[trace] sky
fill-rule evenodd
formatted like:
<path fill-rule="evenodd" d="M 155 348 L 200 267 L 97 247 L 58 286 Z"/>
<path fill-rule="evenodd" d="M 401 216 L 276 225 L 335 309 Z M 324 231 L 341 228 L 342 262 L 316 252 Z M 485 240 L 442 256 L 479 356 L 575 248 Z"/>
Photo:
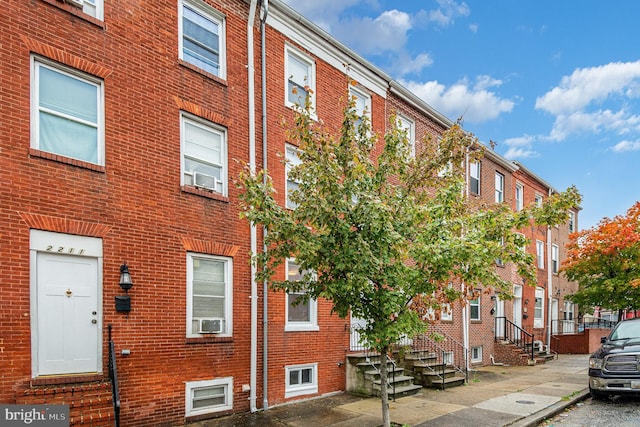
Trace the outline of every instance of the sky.
<path fill-rule="evenodd" d="M 461 118 L 464 127 L 486 145 L 496 142 L 495 151 L 508 159 L 520 162 L 559 192 L 574 184 L 583 196 L 582 209 L 578 217 L 580 230 L 596 226 L 602 218 L 623 215 L 640 197 L 640 0 L 607 2 L 600 0 L 470 0 L 466 1 L 446 0 L 283 0 L 290 6 L 396 80 L 452 121 Z"/>

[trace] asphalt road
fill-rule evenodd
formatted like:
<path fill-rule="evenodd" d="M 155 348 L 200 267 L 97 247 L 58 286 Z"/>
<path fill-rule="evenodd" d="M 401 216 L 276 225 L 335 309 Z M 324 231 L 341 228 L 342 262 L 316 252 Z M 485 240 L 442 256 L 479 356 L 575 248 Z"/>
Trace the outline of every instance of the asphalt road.
<path fill-rule="evenodd" d="M 625 427 L 636 427 L 640 426 L 640 397 L 615 397 L 615 398 L 603 400 L 595 400 L 590 398 L 571 407 L 551 419 L 544 422 L 539 426 L 550 427 L 602 427 L 606 426 Z"/>

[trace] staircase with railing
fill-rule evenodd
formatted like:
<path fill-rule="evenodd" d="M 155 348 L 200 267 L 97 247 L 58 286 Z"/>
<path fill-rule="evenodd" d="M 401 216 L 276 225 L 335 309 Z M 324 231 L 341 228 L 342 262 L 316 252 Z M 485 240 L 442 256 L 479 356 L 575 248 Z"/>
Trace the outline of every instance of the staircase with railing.
<path fill-rule="evenodd" d="M 528 332 L 505 317 L 500 316 L 495 318 L 495 334 L 494 339 L 496 343 L 509 346 L 521 354 L 525 355 L 531 365 L 535 363 L 535 356 L 534 335 Z"/>

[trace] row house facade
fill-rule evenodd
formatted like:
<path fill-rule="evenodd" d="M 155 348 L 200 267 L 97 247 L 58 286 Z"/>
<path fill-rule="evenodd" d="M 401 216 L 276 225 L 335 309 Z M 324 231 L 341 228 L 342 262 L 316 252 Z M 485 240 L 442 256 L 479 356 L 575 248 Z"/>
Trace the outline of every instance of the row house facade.
<path fill-rule="evenodd" d="M 350 332 L 357 319 L 338 319 L 326 300 L 294 305 L 299 295 L 274 292 L 256 282 L 250 256 L 261 248 L 261 231 L 239 218 L 239 194 L 234 182 L 244 165 L 268 169 L 284 207 L 290 186 L 284 160 L 296 163 L 296 148 L 286 137 L 282 122 L 293 118 L 293 107 L 308 92 L 318 119 L 337 130 L 348 95 L 355 98 L 357 111 L 369 115 L 374 131 L 385 132 L 391 113 L 397 113 L 418 151 L 426 133 L 438 138 L 453 122 L 280 1 L 236 0 L 160 0 L 151 5 L 131 0 L 10 0 L 0 19 L 4 31 L 0 37 L 1 132 L 0 137 L 0 254 L 4 264 L 0 294 L 0 404 L 71 404 L 71 425 L 113 425 L 115 417 L 125 426 L 177 425 L 236 412 L 264 410 L 271 406 L 346 390 L 345 357 L 356 348 Z M 538 328 L 538 287 L 558 319 L 571 318 L 574 309 L 561 299 L 571 286 L 546 268 L 562 259 L 568 231 L 564 229 L 531 230 L 532 243 L 540 237 L 548 250 L 537 288 L 522 285 L 509 267 L 497 266 L 513 279 L 515 300 L 505 301 L 489 293 L 466 305 L 454 304 L 437 325 L 470 350 L 473 364 L 490 364 L 496 317 L 502 314 L 543 336 L 552 327 L 542 304 L 543 324 Z M 502 201 L 517 208 L 519 199 L 529 203 L 539 193 L 544 198 L 552 189 L 532 173 L 488 150 L 480 166 L 468 170 L 470 196 L 498 201 L 498 173 L 502 178 Z M 294 258 L 285 262 L 278 278 L 292 278 L 299 273 Z M 117 379 L 119 395 L 111 392 Z"/>

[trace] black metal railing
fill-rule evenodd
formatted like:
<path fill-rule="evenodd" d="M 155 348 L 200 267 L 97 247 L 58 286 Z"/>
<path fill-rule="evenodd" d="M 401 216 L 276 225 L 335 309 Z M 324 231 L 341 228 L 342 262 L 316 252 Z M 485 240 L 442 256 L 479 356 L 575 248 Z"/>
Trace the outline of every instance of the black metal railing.
<path fill-rule="evenodd" d="M 562 335 L 582 333 L 586 329 L 613 329 L 618 322 L 601 319 L 594 319 L 587 321 L 580 322 L 573 320 L 560 320 L 552 320 L 552 335 Z"/>
<path fill-rule="evenodd" d="M 433 366 L 426 365 L 431 372 L 439 377 L 443 389 L 445 388 L 446 370 L 450 368 L 464 375 L 465 383 L 468 383 L 468 361 L 469 351 L 465 348 L 463 344 L 451 337 L 445 332 L 434 325 L 430 325 L 430 332 L 421 336 L 414 338 L 410 348 L 426 358 L 431 354 L 435 355 L 437 363 Z"/>
<path fill-rule="evenodd" d="M 109 351 L 109 360 L 108 364 L 109 372 L 109 377 L 111 381 L 112 387 L 112 398 L 114 411 L 114 415 L 115 427 L 119 427 L 120 423 L 120 407 L 121 405 L 119 393 L 116 361 L 115 352 L 115 344 L 112 338 L 112 325 L 108 325 Z"/>
<path fill-rule="evenodd" d="M 519 326 L 509 320 L 505 317 L 495 317 L 495 333 L 494 338 L 496 342 L 501 341 L 506 341 L 522 349 L 524 352 L 529 354 L 531 360 L 535 360 L 534 336 Z"/>

